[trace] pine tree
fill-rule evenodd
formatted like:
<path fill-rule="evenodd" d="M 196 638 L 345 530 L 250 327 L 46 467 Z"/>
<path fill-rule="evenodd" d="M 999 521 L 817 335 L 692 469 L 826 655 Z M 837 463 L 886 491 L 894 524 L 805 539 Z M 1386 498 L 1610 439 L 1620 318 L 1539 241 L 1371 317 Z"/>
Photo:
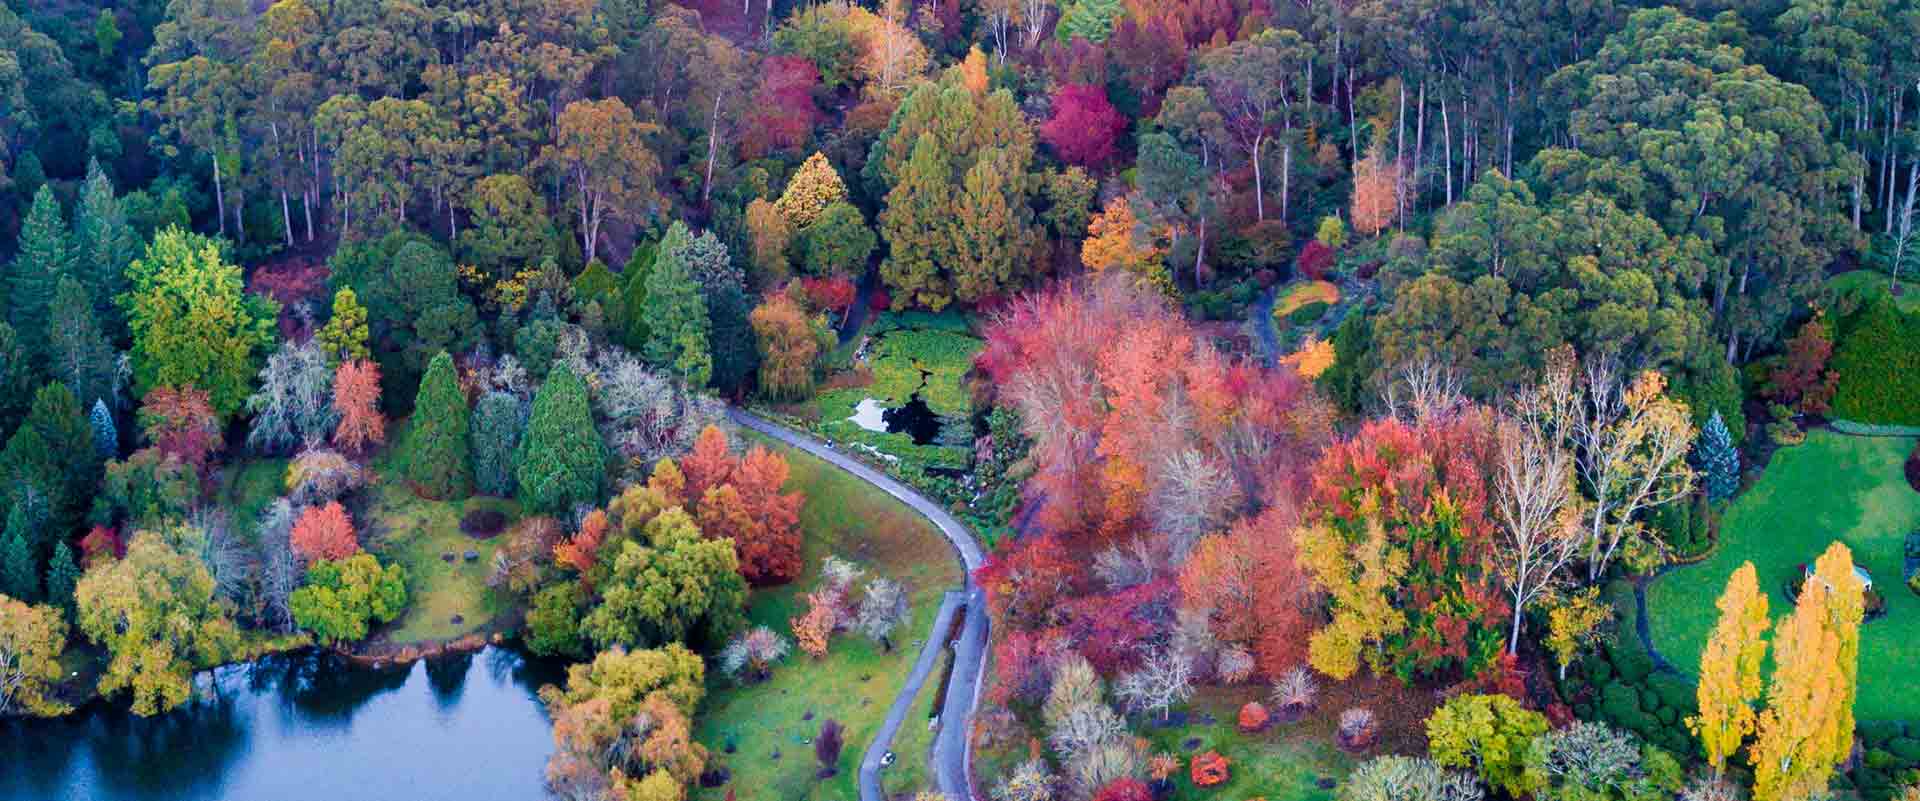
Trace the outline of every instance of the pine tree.
<path fill-rule="evenodd" d="M 1759 717 L 1756 739 L 1748 754 L 1755 770 L 1754 801 L 1796 801 L 1825 790 L 1834 770 L 1850 754 L 1853 743 L 1859 629 L 1863 616 L 1863 586 L 1856 574 L 1849 549 L 1837 541 L 1816 561 L 1813 574 L 1805 579 L 1793 613 L 1777 627 L 1774 643 L 1774 666 L 1765 709 Z"/>
<path fill-rule="evenodd" d="M 586 385 L 564 362 L 556 366 L 536 395 L 527 428 L 519 446 L 517 475 L 520 501 L 528 510 L 549 514 L 564 514 L 576 506 L 598 504 L 606 469 L 606 449 L 593 423 Z"/>
<path fill-rule="evenodd" d="M 952 222 L 951 267 L 956 297 L 961 301 L 972 302 L 1005 289 L 1028 255 L 1029 233 L 1018 213 L 1024 205 L 1012 188 L 990 152 L 967 171 Z"/>
<path fill-rule="evenodd" d="M 96 400 L 90 412 L 89 421 L 95 452 L 103 462 L 118 458 L 119 443 L 117 429 L 113 416 L 103 400 Z"/>
<path fill-rule="evenodd" d="M 471 420 L 471 443 L 476 487 L 479 492 L 502 497 L 515 493 L 516 454 L 527 423 L 527 411 L 521 399 L 507 392 L 494 391 L 480 397 Z"/>
<path fill-rule="evenodd" d="M 1717 604 L 1721 615 L 1702 653 L 1699 685 L 1697 689 L 1699 715 L 1687 718 L 1687 725 L 1699 738 L 1716 775 L 1723 775 L 1727 758 L 1737 752 L 1745 737 L 1754 730 L 1756 718 L 1754 705 L 1761 693 L 1761 671 L 1767 647 L 1763 637 L 1769 625 L 1767 594 L 1760 592 L 1753 563 L 1745 562 L 1732 574 Z"/>
<path fill-rule="evenodd" d="M 1731 497 L 1737 491 L 1739 483 L 1740 458 L 1732 443 L 1731 436 L 1719 411 L 1715 410 L 1701 431 L 1695 444 L 1694 455 L 1696 463 L 1703 475 L 1703 483 L 1708 499 L 1714 501 L 1721 501 Z"/>
<path fill-rule="evenodd" d="M 126 268 L 139 253 L 140 241 L 112 184 L 96 160 L 90 160 L 88 173 L 74 214 L 72 252 L 78 274 L 90 295 L 96 319 L 111 341 L 126 337 L 125 323 L 116 299 L 127 290 Z"/>
<path fill-rule="evenodd" d="M 945 234 L 954 214 L 950 199 L 954 189 L 945 156 L 932 133 L 924 133 L 917 140 L 880 217 L 882 233 L 891 251 L 881 267 L 881 275 L 889 289 L 895 309 L 921 304 L 937 312 L 952 300 L 953 288 L 940 267 L 941 259 L 950 254 L 950 239 Z"/>
<path fill-rule="evenodd" d="M 62 383 L 54 382 L 41 387 L 36 393 L 24 427 L 33 429 L 44 442 L 59 472 L 48 476 L 56 482 L 47 498 L 45 540 L 71 533 L 79 527 L 99 479 L 102 464 L 95 456 L 91 427 L 76 398 Z"/>
<path fill-rule="evenodd" d="M 452 359 L 444 350 L 433 357 L 421 382 L 407 436 L 406 475 L 428 496 L 442 500 L 464 498 L 472 492 L 472 476 L 468 439 L 469 431 L 469 411 L 455 375 Z"/>
<path fill-rule="evenodd" d="M 617 322 L 621 338 L 629 349 L 636 350 L 643 348 L 650 334 L 650 327 L 645 312 L 645 303 L 647 296 L 647 281 L 658 252 L 658 243 L 647 242 L 637 245 L 622 271 L 620 278 L 622 282 L 620 309 L 623 315 Z"/>
<path fill-rule="evenodd" d="M 74 595 L 81 573 L 70 547 L 64 538 L 56 543 L 52 558 L 48 565 L 46 581 L 47 600 L 65 610 L 67 617 L 71 620 L 76 612 Z"/>
<path fill-rule="evenodd" d="M 86 287 L 70 276 L 62 276 L 59 280 L 49 315 L 48 348 L 46 355 L 49 374 L 54 379 L 67 385 L 81 403 L 90 405 L 94 402 L 113 398 L 116 366 L 114 353 L 95 316 L 95 310 Z"/>
<path fill-rule="evenodd" d="M 13 328 L 4 321 L 0 321 L 0 432 L 14 429 L 22 418 L 31 399 L 35 383 L 32 360 L 20 347 Z"/>
<path fill-rule="evenodd" d="M 359 303 L 357 296 L 351 287 L 342 287 L 334 296 L 331 316 L 328 321 L 316 334 L 316 338 L 324 347 L 329 357 L 336 366 L 340 361 L 369 359 L 370 352 L 367 344 L 370 336 L 366 308 Z"/>
<path fill-rule="evenodd" d="M 67 229 L 62 209 L 49 187 L 43 185 L 37 193 L 19 236 L 19 253 L 7 275 L 8 290 L 7 317 L 29 355 L 38 358 L 47 353 L 48 311 L 54 295 L 57 280 L 70 269 Z"/>
<path fill-rule="evenodd" d="M 642 312 L 649 330 L 642 352 L 642 357 L 655 366 L 672 371 L 693 388 L 704 387 L 710 378 L 711 362 L 708 352 L 709 319 L 705 301 L 699 286 L 690 273 L 687 255 L 694 240 L 684 224 L 676 221 L 663 239 L 653 265 L 647 276 Z"/>
<path fill-rule="evenodd" d="M 38 563 L 28 530 L 32 526 L 24 504 L 16 504 L 7 516 L 7 524 L 0 538 L 0 593 L 29 604 L 39 601 Z"/>
<path fill-rule="evenodd" d="M 806 160 L 790 179 L 782 195 L 774 204 L 774 208 L 787 222 L 790 230 L 797 232 L 813 224 L 830 205 L 846 200 L 848 193 L 843 180 L 832 165 L 822 153 L 817 152 Z"/>

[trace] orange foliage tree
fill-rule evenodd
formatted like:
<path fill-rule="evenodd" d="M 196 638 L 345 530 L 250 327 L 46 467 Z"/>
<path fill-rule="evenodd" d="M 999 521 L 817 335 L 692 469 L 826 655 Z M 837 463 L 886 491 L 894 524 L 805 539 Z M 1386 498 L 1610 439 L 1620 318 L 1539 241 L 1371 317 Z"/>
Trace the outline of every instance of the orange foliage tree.
<path fill-rule="evenodd" d="M 1361 234 L 1372 236 L 1384 229 L 1393 219 L 1397 209 L 1398 199 L 1397 194 L 1400 181 L 1399 164 L 1386 158 L 1383 146 L 1376 142 L 1365 157 L 1354 165 L 1351 213 L 1354 229 Z"/>
<path fill-rule="evenodd" d="M 212 405 L 209 392 L 190 386 L 177 387 L 161 386 L 150 391 L 143 400 L 138 415 L 145 436 L 162 454 L 174 456 L 205 474 L 212 454 L 224 445 L 221 423 Z"/>
<path fill-rule="evenodd" d="M 290 534 L 291 547 L 296 555 L 304 561 L 343 559 L 357 552 L 360 548 L 350 516 L 338 501 L 306 509 L 297 520 Z"/>
<path fill-rule="evenodd" d="M 333 405 L 340 419 L 333 435 L 334 446 L 348 454 L 363 455 L 372 446 L 384 443 L 386 420 L 378 409 L 381 376 L 378 365 L 368 360 L 342 361 L 335 373 Z"/>
<path fill-rule="evenodd" d="M 698 435 L 694 448 L 679 464 L 679 472 L 685 476 L 684 487 L 685 497 L 696 499 L 703 498 L 709 489 L 730 482 L 737 462 L 730 449 L 730 444 L 726 433 L 715 425 L 708 425 Z"/>

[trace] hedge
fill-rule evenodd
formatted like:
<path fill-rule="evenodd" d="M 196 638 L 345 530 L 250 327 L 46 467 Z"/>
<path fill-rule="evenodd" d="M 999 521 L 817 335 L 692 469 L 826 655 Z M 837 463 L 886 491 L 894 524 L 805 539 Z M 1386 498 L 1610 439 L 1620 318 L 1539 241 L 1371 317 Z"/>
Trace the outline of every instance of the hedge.
<path fill-rule="evenodd" d="M 1867 304 L 1846 321 L 1832 363 L 1840 378 L 1833 404 L 1834 417 L 1875 425 L 1920 426 L 1920 314 L 1902 313 L 1889 298 Z"/>

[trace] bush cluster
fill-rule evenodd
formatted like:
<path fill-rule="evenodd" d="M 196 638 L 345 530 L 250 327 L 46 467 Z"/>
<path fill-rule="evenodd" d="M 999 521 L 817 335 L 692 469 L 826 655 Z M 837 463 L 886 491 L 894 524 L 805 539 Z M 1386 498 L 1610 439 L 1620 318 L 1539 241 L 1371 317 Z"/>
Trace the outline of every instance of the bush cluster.
<path fill-rule="evenodd" d="M 1842 322 L 1840 340 L 1832 363 L 1839 376 L 1839 384 L 1833 405 L 1835 416 L 1860 423 L 1907 426 L 1920 425 L 1920 314 L 1903 313 L 1891 300 L 1883 299 L 1866 305 Z"/>
<path fill-rule="evenodd" d="M 1615 627 L 1616 635 L 1602 648 L 1583 657 L 1578 668 L 1570 671 L 1559 687 L 1560 696 L 1581 720 L 1599 720 L 1640 735 L 1643 739 L 1671 753 L 1699 755 L 1697 741 L 1690 736 L 1684 724 L 1685 718 L 1698 712 L 1694 684 L 1687 676 L 1670 671 L 1657 670 L 1651 655 L 1642 647 L 1631 621 L 1634 609 L 1631 587 L 1622 581 L 1609 587 L 1609 594 L 1623 622 Z"/>

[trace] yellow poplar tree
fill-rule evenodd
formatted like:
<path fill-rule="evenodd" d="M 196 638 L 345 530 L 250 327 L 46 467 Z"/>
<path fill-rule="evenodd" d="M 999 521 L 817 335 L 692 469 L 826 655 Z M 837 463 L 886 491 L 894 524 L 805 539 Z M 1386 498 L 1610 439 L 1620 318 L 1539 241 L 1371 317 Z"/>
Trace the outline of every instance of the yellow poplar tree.
<path fill-rule="evenodd" d="M 1329 527 L 1313 526 L 1300 529 L 1297 561 L 1316 586 L 1329 594 L 1333 613 L 1329 624 L 1312 634 L 1309 643 L 1309 663 L 1317 670 L 1339 681 L 1351 677 L 1358 669 L 1363 649 L 1405 629 L 1406 614 L 1393 606 L 1388 594 L 1410 567 L 1407 553 L 1388 544 L 1385 529 L 1376 521 L 1372 521 L 1366 539 L 1353 548 Z M 1378 504 L 1371 496 L 1362 503 Z"/>
<path fill-rule="evenodd" d="M 1689 729 L 1699 737 L 1716 776 L 1723 775 L 1727 759 L 1738 750 L 1746 736 L 1755 730 L 1756 714 L 1753 705 L 1762 691 L 1761 669 L 1767 647 L 1763 636 L 1769 624 L 1767 596 L 1759 589 L 1754 564 L 1745 562 L 1733 573 L 1717 603 L 1721 615 L 1704 649 L 1697 693 L 1699 714 L 1686 719 Z"/>
<path fill-rule="evenodd" d="M 798 231 L 812 225 L 832 203 L 845 201 L 848 195 L 844 182 L 833 166 L 822 153 L 816 152 L 805 161 L 789 181 L 782 195 L 774 204 L 775 209 L 787 221 L 790 231 Z"/>
<path fill-rule="evenodd" d="M 1863 586 L 1856 575 L 1849 549 L 1835 541 L 1816 562 L 1813 576 L 1807 577 L 1793 613 L 1778 626 L 1774 639 L 1775 665 L 1765 710 L 1759 717 L 1756 740 L 1749 753 L 1755 770 L 1755 801 L 1800 801 L 1825 790 L 1833 771 L 1850 753 L 1854 728 L 1852 708 L 1855 699 L 1859 628 L 1863 617 Z"/>

